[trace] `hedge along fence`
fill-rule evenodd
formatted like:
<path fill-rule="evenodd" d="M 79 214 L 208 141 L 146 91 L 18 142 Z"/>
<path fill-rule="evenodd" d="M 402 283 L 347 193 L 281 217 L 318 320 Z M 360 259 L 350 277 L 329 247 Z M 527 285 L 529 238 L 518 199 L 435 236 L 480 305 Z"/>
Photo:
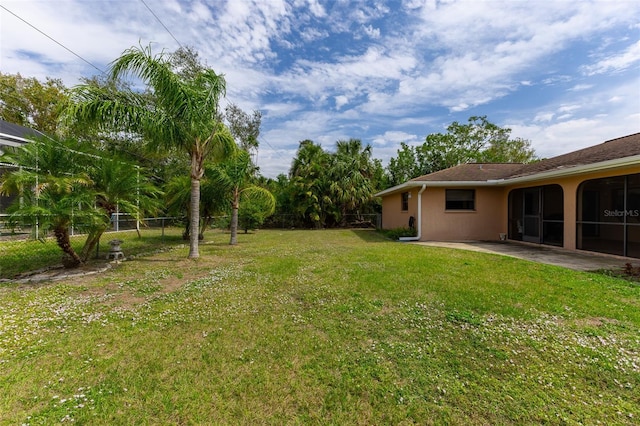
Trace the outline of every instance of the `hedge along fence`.
<path fill-rule="evenodd" d="M 111 225 L 108 231 L 138 230 L 142 228 L 147 228 L 186 227 L 186 217 L 149 217 L 138 220 L 134 217 L 126 213 L 118 213 L 111 216 Z M 0 213 L 0 239 L 40 239 L 47 238 L 47 232 L 37 228 L 37 224 L 25 220 L 16 219 L 15 215 L 11 221 L 9 214 Z M 306 227 L 297 216 L 292 214 L 270 215 L 261 228 L 278 229 L 288 229 L 295 228 L 302 229 Z M 363 214 L 361 215 L 347 215 L 346 227 L 359 228 L 370 228 L 381 229 L 381 214 Z M 225 215 L 211 217 L 211 229 L 229 229 L 230 216 Z M 81 223 L 72 223 L 69 232 L 71 236 L 82 235 L 87 228 Z"/>

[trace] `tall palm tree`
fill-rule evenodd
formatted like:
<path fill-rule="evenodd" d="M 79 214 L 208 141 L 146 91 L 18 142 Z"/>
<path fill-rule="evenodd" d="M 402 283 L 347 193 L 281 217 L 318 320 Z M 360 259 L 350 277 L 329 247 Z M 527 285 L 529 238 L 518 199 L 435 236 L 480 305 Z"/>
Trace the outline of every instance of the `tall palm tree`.
<path fill-rule="evenodd" d="M 331 184 L 328 173 L 331 157 L 321 147 L 310 140 L 305 140 L 300 143 L 290 171 L 293 202 L 296 207 L 296 212 L 304 221 L 311 222 L 316 229 L 325 226 L 327 213 L 332 204 L 329 191 Z"/>
<path fill-rule="evenodd" d="M 371 149 L 370 144 L 363 148 L 361 141 L 357 139 L 351 139 L 347 141 L 338 141 L 331 169 L 331 191 L 336 202 L 339 207 L 340 221 L 342 225 L 346 225 L 346 215 L 351 211 L 357 210 L 372 198 L 374 191 L 371 180 L 373 176 L 373 163 L 371 159 Z"/>
<path fill-rule="evenodd" d="M 222 124 L 219 103 L 220 98 L 225 95 L 226 87 L 224 76 L 204 67 L 197 67 L 188 73 L 177 72 L 172 64 L 170 56 L 164 53 L 153 55 L 150 47 L 143 48 L 131 47 L 110 65 L 110 77 L 115 80 L 131 75 L 140 79 L 147 85 L 151 95 L 130 90 L 106 91 L 95 85 L 80 85 L 71 92 L 73 101 L 68 110 L 69 115 L 79 121 L 89 121 L 97 124 L 105 131 L 123 131 L 142 135 L 155 148 L 179 148 L 188 154 L 190 159 L 190 229 L 199 229 L 200 215 L 200 181 L 203 177 L 205 160 L 215 158 L 225 158 L 237 148 L 227 128 Z M 199 258 L 198 232 L 191 232 L 189 258 Z"/>
<path fill-rule="evenodd" d="M 216 186 L 221 187 L 228 188 L 232 214 L 230 224 L 230 245 L 237 245 L 238 215 L 241 199 L 246 203 L 257 202 L 267 207 L 268 213 L 272 214 L 275 209 L 275 197 L 266 189 L 250 183 L 252 165 L 250 156 L 247 151 L 240 149 L 237 153 L 213 169 L 211 177 Z"/>

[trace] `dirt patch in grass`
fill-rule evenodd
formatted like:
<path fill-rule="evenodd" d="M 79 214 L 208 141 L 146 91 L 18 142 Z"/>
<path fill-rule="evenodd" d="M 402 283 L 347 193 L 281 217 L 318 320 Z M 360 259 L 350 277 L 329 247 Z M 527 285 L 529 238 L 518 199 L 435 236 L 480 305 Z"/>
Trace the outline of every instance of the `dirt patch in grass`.
<path fill-rule="evenodd" d="M 586 318 L 580 319 L 575 321 L 576 325 L 581 326 L 596 327 L 600 327 L 607 324 L 616 324 L 619 322 L 613 319 L 601 317 L 593 317 L 591 318 Z"/>
<path fill-rule="evenodd" d="M 593 271 L 593 272 L 626 280 L 640 286 L 640 267 L 635 267 L 630 263 L 626 263 L 624 267 L 617 269 L 605 269 L 597 270 Z"/>
<path fill-rule="evenodd" d="M 19 288 L 30 289 L 49 285 L 62 281 L 67 285 L 83 289 L 80 295 L 97 297 L 108 296 L 109 303 L 126 309 L 135 307 L 147 301 L 152 297 L 172 293 L 178 290 L 186 283 L 205 276 L 222 263 L 221 258 L 209 256 L 195 260 L 183 257 L 184 254 L 169 250 L 168 251 L 116 261 L 93 259 L 80 267 L 72 269 L 65 269 L 59 266 L 24 273 L 12 280 L 5 280 L 6 282 L 17 283 Z M 122 277 L 132 277 L 131 270 L 136 271 L 139 278 L 134 279 Z"/>

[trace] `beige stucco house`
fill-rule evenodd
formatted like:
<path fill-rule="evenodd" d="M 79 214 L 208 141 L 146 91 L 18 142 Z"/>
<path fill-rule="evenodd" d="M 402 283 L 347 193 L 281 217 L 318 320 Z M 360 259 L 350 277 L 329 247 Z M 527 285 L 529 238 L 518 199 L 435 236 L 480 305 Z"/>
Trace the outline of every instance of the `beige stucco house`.
<path fill-rule="evenodd" d="M 417 234 L 415 240 L 455 241 L 507 239 L 640 258 L 640 132 L 587 148 L 531 164 L 464 164 L 417 178 L 375 194 L 382 197 L 382 228 L 387 229 L 415 226 Z"/>

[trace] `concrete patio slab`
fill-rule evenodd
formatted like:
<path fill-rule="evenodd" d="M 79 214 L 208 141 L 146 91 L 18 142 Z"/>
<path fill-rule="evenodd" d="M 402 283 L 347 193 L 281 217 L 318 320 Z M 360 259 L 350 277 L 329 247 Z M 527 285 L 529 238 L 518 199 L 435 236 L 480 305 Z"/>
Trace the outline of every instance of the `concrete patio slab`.
<path fill-rule="evenodd" d="M 582 251 L 572 251 L 560 248 L 535 244 L 529 244 L 509 241 L 491 242 L 446 242 L 429 241 L 425 242 L 415 242 L 411 244 L 427 246 L 443 247 L 504 255 L 541 263 L 556 265 L 576 270 L 589 271 L 604 269 L 611 270 L 619 270 L 625 267 L 625 263 L 631 263 L 634 267 L 640 265 L 640 259 L 623 257 Z"/>

